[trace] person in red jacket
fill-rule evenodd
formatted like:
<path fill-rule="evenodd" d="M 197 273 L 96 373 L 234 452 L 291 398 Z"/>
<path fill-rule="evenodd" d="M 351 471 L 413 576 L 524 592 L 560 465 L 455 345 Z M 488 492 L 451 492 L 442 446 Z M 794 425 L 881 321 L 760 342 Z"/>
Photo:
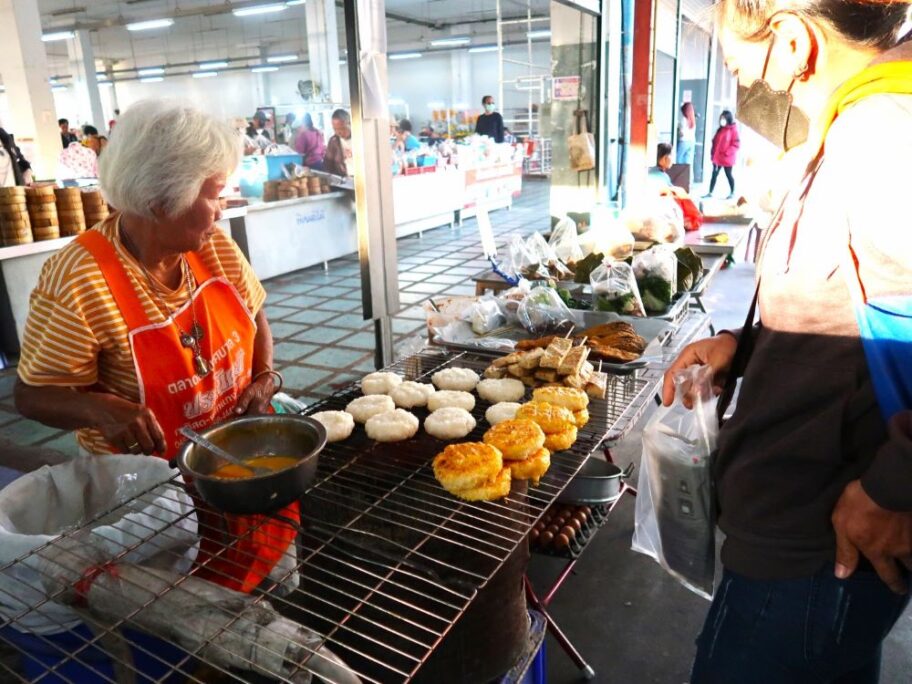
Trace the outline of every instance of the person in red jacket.
<path fill-rule="evenodd" d="M 735 197 L 735 183 L 732 169 L 736 161 L 738 148 L 740 147 L 740 140 L 738 130 L 731 112 L 725 109 L 720 116 L 720 126 L 713 138 L 711 157 L 713 168 L 709 190 L 707 197 L 712 197 L 720 169 L 724 171 L 730 187 L 729 200 Z"/>

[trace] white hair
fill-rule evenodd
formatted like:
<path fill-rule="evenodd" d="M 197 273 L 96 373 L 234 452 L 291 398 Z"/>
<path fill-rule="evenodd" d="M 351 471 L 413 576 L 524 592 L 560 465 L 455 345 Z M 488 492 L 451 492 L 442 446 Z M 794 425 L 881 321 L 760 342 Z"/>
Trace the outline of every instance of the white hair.
<path fill-rule="evenodd" d="M 240 161 L 242 146 L 240 135 L 227 122 L 222 122 L 189 104 L 174 100 L 159 100 L 143 100 L 133 105 L 119 117 L 111 135 L 109 143 L 99 159 L 99 178 L 103 193 L 110 204 L 120 211 L 156 220 L 155 209 L 169 217 L 178 216 L 195 202 L 206 179 L 218 173 L 231 173 Z"/>

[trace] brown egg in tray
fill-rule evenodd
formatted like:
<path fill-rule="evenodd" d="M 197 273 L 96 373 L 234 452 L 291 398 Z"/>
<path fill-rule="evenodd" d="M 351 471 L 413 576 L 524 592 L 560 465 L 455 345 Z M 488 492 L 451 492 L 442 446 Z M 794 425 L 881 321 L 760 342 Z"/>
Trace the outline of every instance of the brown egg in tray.
<path fill-rule="evenodd" d="M 534 552 L 564 558 L 575 559 L 580 555 L 588 543 L 607 518 L 608 506 L 604 505 L 591 506 L 567 504 L 556 502 L 545 512 L 540 521 L 535 524 L 530 534 L 531 547 Z"/>

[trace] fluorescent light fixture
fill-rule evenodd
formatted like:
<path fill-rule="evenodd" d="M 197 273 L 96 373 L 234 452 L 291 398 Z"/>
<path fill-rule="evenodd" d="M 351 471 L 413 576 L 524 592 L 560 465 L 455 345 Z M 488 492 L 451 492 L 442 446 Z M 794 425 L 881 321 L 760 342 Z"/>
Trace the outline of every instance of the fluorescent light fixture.
<path fill-rule="evenodd" d="M 59 85 L 57 86 L 52 87 L 52 91 L 55 92 L 64 92 L 68 91 L 66 86 Z"/>
<path fill-rule="evenodd" d="M 551 38 L 551 29 L 543 29 L 541 30 L 535 30 L 527 32 L 527 38 L 531 39 L 542 38 Z"/>
<path fill-rule="evenodd" d="M 274 13 L 284 11 L 287 7 L 285 3 L 272 3 L 268 4 L 256 5 L 246 7 L 233 9 L 232 12 L 236 17 L 244 17 L 262 14 Z"/>
<path fill-rule="evenodd" d="M 284 55 L 277 55 L 268 57 L 266 61 L 269 63 L 279 63 L 290 62 L 298 60 L 298 54 L 286 54 Z"/>
<path fill-rule="evenodd" d="M 142 78 L 141 77 L 140 82 L 145 83 L 155 83 L 163 81 L 163 77 L 158 76 Z"/>
<path fill-rule="evenodd" d="M 51 86 L 55 86 L 59 85 L 59 83 L 57 79 L 52 77 L 52 78 L 49 79 L 49 83 Z"/>
<path fill-rule="evenodd" d="M 470 53 L 478 53 L 497 52 L 499 49 L 497 45 L 485 45 L 483 46 L 478 46 L 469 48 L 468 51 Z"/>
<path fill-rule="evenodd" d="M 75 36 L 75 32 L 71 30 L 66 31 L 62 31 L 47 33 L 42 35 L 42 42 L 50 42 L 70 39 Z"/>
<path fill-rule="evenodd" d="M 224 68 L 228 67 L 228 61 L 212 61 L 210 62 L 205 62 L 197 64 L 198 69 L 206 71 L 215 69 Z"/>
<path fill-rule="evenodd" d="M 430 41 L 430 45 L 436 47 L 460 46 L 471 44 L 471 38 L 466 36 L 454 36 L 452 37 L 434 39 Z"/>
<path fill-rule="evenodd" d="M 289 7 L 298 6 L 306 4 L 306 0 L 286 0 L 288 1 L 284 4 Z"/>
<path fill-rule="evenodd" d="M 422 58 L 422 53 L 418 52 L 405 52 L 401 53 L 396 53 L 388 55 L 388 59 L 393 60 L 401 60 L 418 58 Z"/>
<path fill-rule="evenodd" d="M 264 66 L 259 66 L 251 68 L 252 73 L 264 73 L 277 71 L 280 67 L 274 66 L 262 65 Z"/>
<path fill-rule="evenodd" d="M 199 71 L 192 74 L 192 78 L 209 78 L 218 76 L 218 71 Z"/>
<path fill-rule="evenodd" d="M 165 74 L 165 69 L 162 67 L 155 67 L 149 68 L 139 69 L 137 73 L 141 77 L 156 76 Z"/>
<path fill-rule="evenodd" d="M 157 19 L 128 23 L 125 28 L 129 31 L 140 31 L 171 27 L 174 23 L 174 20 L 170 18 L 160 18 L 162 19 Z"/>

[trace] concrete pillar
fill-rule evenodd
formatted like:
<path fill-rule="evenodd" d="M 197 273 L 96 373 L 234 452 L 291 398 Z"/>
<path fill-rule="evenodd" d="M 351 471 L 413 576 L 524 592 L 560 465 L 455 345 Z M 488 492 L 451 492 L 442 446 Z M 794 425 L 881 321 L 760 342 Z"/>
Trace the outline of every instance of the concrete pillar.
<path fill-rule="evenodd" d="M 53 97 L 49 81 L 49 73 L 44 45 L 41 39 L 42 32 L 38 3 L 15 0 L 0 0 L 0 43 L 3 53 L 0 69 L 10 106 L 10 119 L 3 127 L 14 134 L 18 143 L 33 166 L 33 174 L 36 179 L 53 178 L 56 172 L 58 154 L 62 150 Z"/>
<path fill-rule="evenodd" d="M 82 29 L 77 31 L 74 39 L 67 41 L 68 50 L 75 91 L 79 109 L 78 115 L 81 122 L 93 125 L 103 134 L 106 129 L 104 116 L 96 73 L 94 51 L 91 43 L 89 31 Z"/>
<path fill-rule="evenodd" d="M 310 79 L 321 88 L 323 102 L 342 103 L 342 84 L 339 66 L 340 57 L 336 16 L 335 0 L 309 0 L 306 5 L 305 12 Z"/>
<path fill-rule="evenodd" d="M 635 200 L 638 193 L 646 187 L 647 172 L 650 165 L 650 158 L 649 150 L 655 149 L 651 101 L 651 89 L 653 85 L 654 68 L 653 24 L 656 0 L 638 0 L 635 5 L 634 16 L 632 73 L 629 101 L 630 119 L 625 177 L 625 201 Z"/>

